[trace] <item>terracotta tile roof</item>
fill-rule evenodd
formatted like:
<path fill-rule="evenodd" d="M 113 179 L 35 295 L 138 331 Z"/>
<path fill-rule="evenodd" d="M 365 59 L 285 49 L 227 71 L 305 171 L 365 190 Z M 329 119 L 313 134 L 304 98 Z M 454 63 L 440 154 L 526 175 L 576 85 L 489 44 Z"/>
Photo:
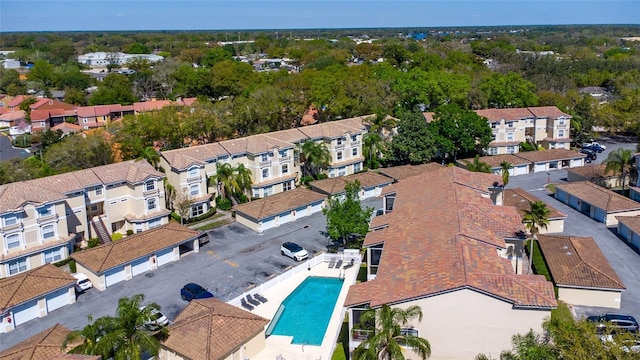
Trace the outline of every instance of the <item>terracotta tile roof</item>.
<path fill-rule="evenodd" d="M 27 96 L 23 95 L 19 95 L 15 97 L 12 100 L 7 103 L 6 107 L 8 108 L 12 108 L 17 107 L 24 101 L 28 98 Z"/>
<path fill-rule="evenodd" d="M 576 182 L 560 184 L 555 185 L 557 188 L 590 204 L 604 210 L 609 213 L 640 209 L 640 203 L 588 181 L 582 181 L 580 182 Z"/>
<path fill-rule="evenodd" d="M 626 226 L 632 231 L 638 234 L 640 234 L 640 216 L 615 216 L 618 221 Z"/>
<path fill-rule="evenodd" d="M 344 306 L 369 303 L 373 307 L 401 302 L 422 297 L 436 296 L 441 293 L 463 289 L 470 289 L 502 299 L 518 307 L 551 308 L 557 306 L 552 285 L 541 276 L 516 275 L 509 259 L 500 257 L 496 250 L 505 246 L 503 239 L 522 226 L 520 217 L 515 208 L 493 205 L 487 196 L 488 190 L 499 176 L 489 174 L 471 173 L 458 167 L 447 167 L 429 174 L 428 182 L 421 176 L 410 177 L 391 185 L 396 193 L 393 211 L 380 217 L 387 220 L 388 227 L 367 234 L 365 244 L 384 242 L 384 247 L 376 279 L 351 286 Z"/>
<path fill-rule="evenodd" d="M 617 174 L 610 170 L 607 173 L 606 168 L 606 164 L 594 164 L 592 165 L 586 165 L 586 166 L 567 169 L 567 173 L 574 173 L 583 177 L 588 180 L 603 178 L 617 177 Z"/>
<path fill-rule="evenodd" d="M 30 106 L 30 109 L 35 110 L 49 110 L 56 109 L 69 110 L 73 110 L 78 106 L 57 100 L 55 100 L 46 98 L 42 98 L 35 103 Z"/>
<path fill-rule="evenodd" d="M 276 139 L 294 144 L 297 143 L 301 143 L 309 139 L 308 137 L 297 128 L 283 130 L 267 133 L 268 137 L 269 136 Z"/>
<path fill-rule="evenodd" d="M 41 99 L 37 99 L 35 103 L 32 104 L 28 107 L 32 110 L 35 110 L 39 108 L 41 106 L 48 103 L 50 100 L 47 98 L 39 98 Z"/>
<path fill-rule="evenodd" d="M 486 156 L 479 157 L 479 161 L 490 165 L 492 169 L 500 168 L 503 161 L 507 162 L 514 166 L 522 165 L 526 164 L 530 164 L 530 161 L 514 155 L 512 154 L 502 154 L 498 155 Z M 475 158 L 469 158 L 457 160 L 457 163 L 461 166 L 466 167 L 466 162 L 473 163 Z"/>
<path fill-rule="evenodd" d="M 246 152 L 254 155 L 272 151 L 273 149 L 277 149 L 281 150 L 294 148 L 296 146 L 294 144 L 289 142 L 283 141 L 271 136 L 268 132 L 267 134 L 262 134 L 251 136 L 246 138 L 247 144 Z"/>
<path fill-rule="evenodd" d="M 534 117 L 533 113 L 527 108 L 507 108 L 501 109 L 491 108 L 493 109 L 476 110 L 475 112 L 480 116 L 487 118 L 489 122 L 494 122 L 502 120 L 517 120 Z"/>
<path fill-rule="evenodd" d="M 22 110 L 16 110 L 14 111 L 10 111 L 1 115 L 0 116 L 0 120 L 7 121 L 14 121 L 22 119 L 25 119 L 25 112 Z"/>
<path fill-rule="evenodd" d="M 139 113 L 143 112 L 159 110 L 166 106 L 172 105 L 172 102 L 169 100 L 153 100 L 155 101 L 139 102 L 134 102 L 133 107 L 134 111 Z"/>
<path fill-rule="evenodd" d="M 100 106 L 93 106 L 79 107 L 76 109 L 78 117 L 91 117 L 106 116 L 110 114 L 111 112 L 109 105 L 104 105 Z"/>
<path fill-rule="evenodd" d="M 540 199 L 532 195 L 523 189 L 521 188 L 515 188 L 511 189 L 505 189 L 503 195 L 503 205 L 513 207 L 515 207 L 522 216 L 526 210 L 527 211 L 531 209 L 529 203 L 532 202 L 539 201 Z M 547 204 L 546 206 L 550 211 L 548 218 L 550 220 L 567 218 L 567 214 L 562 213 L 555 208 Z"/>
<path fill-rule="evenodd" d="M 391 167 L 381 168 L 377 170 L 379 173 L 389 177 L 397 181 L 401 180 L 408 177 L 419 175 L 427 173 L 441 169 L 443 165 L 433 162 L 424 164 L 416 165 L 404 165 Z"/>
<path fill-rule="evenodd" d="M 314 191 L 329 195 L 333 195 L 343 193 L 347 182 L 353 182 L 357 180 L 359 181 L 363 189 L 368 189 L 377 186 L 384 186 L 392 183 L 392 180 L 386 176 L 377 173 L 372 171 L 368 171 L 351 175 L 331 178 L 313 181 L 309 184 Z"/>
<path fill-rule="evenodd" d="M 427 123 L 434 121 L 434 112 L 423 112 L 423 116 L 424 116 Z"/>
<path fill-rule="evenodd" d="M 557 118 L 561 116 L 568 117 L 566 118 L 571 118 L 571 115 L 564 113 L 554 106 L 546 106 L 544 107 L 533 107 L 527 108 L 537 117 L 542 117 Z"/>
<path fill-rule="evenodd" d="M 260 199 L 234 206 L 235 211 L 250 217 L 258 221 L 284 212 L 293 210 L 303 206 L 309 205 L 326 199 L 325 195 L 301 187 L 292 190 L 280 193 Z"/>
<path fill-rule="evenodd" d="M 82 127 L 76 124 L 69 123 L 65 122 L 63 122 L 51 128 L 51 130 L 55 132 L 55 131 L 60 130 L 64 133 L 67 134 L 73 132 L 80 132 L 82 129 Z"/>
<path fill-rule="evenodd" d="M 207 299 L 192 300 L 169 327 L 169 338 L 163 342 L 162 346 L 191 360 L 220 360 L 227 359 L 232 352 L 262 332 L 270 320 L 266 319 L 213 298 Z"/>
<path fill-rule="evenodd" d="M 333 139 L 350 134 L 360 134 L 366 131 L 363 120 L 367 118 L 368 116 L 359 117 L 333 121 L 307 126 L 297 128 L 309 138 L 313 140 L 322 139 Z"/>
<path fill-rule="evenodd" d="M 32 121 L 38 121 L 49 120 L 50 115 L 48 110 L 32 110 L 30 114 L 31 120 Z"/>
<path fill-rule="evenodd" d="M 538 235 L 538 241 L 552 277 L 557 286 L 572 286 L 591 288 L 625 290 L 624 285 L 594 240 L 590 237 Z"/>
<path fill-rule="evenodd" d="M 0 279 L 0 309 L 4 310 L 66 287 L 68 288 L 74 285 L 76 280 L 70 274 L 51 264 L 47 264 L 31 270 L 6 278 Z"/>
<path fill-rule="evenodd" d="M 231 155 L 242 154 L 246 154 L 247 150 L 247 137 L 232 139 L 219 142 L 219 145 L 224 149 Z"/>
<path fill-rule="evenodd" d="M 230 154 L 217 142 L 215 143 L 210 143 L 202 145 L 178 149 L 161 152 L 161 156 L 170 164 L 170 166 L 179 170 L 184 170 L 193 165 L 199 165 L 203 166 L 208 162 L 212 161 L 216 162 L 220 156 L 227 156 Z"/>
<path fill-rule="evenodd" d="M 61 347 L 65 337 L 72 331 L 57 323 L 56 325 L 37 334 L 0 353 L 0 360 L 40 360 L 65 359 L 56 356 L 66 353 Z M 100 357 L 86 357 L 83 359 L 96 359 Z"/>
<path fill-rule="evenodd" d="M 546 150 L 523 152 L 519 152 L 514 155 L 521 158 L 533 162 L 542 162 L 556 160 L 566 160 L 571 159 L 582 158 L 586 157 L 586 154 L 579 153 L 575 151 L 564 149 L 550 149 Z"/>
<path fill-rule="evenodd" d="M 160 250 L 175 246 L 188 240 L 199 236 L 200 232 L 188 228 L 172 221 L 171 223 L 128 236 L 120 240 L 72 254 L 71 257 L 96 274 L 102 273 L 117 266 L 125 264 L 142 257 L 148 256 Z"/>

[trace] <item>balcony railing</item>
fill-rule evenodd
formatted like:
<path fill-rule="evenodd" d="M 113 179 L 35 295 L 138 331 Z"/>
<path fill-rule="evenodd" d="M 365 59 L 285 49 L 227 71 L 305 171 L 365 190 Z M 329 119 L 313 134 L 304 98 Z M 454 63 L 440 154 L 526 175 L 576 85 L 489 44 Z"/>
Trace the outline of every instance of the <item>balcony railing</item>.
<path fill-rule="evenodd" d="M 259 162 L 259 166 L 267 166 L 271 165 L 271 161 L 269 160 L 265 160 L 267 161 L 261 161 Z"/>
<path fill-rule="evenodd" d="M 352 329 L 351 334 L 351 339 L 355 341 L 365 341 L 370 338 L 373 334 L 373 330 L 356 329 Z"/>
<path fill-rule="evenodd" d="M 337 144 L 335 145 L 335 149 L 344 149 L 345 146 L 343 142 L 342 144 Z"/>
<path fill-rule="evenodd" d="M 56 213 L 51 213 L 53 214 L 45 215 L 39 215 L 37 219 L 37 223 L 39 224 L 52 221 L 57 221 L 59 217 L 58 216 Z"/>
<path fill-rule="evenodd" d="M 360 145 L 360 141 L 359 140 L 357 141 L 351 141 L 351 144 L 352 146 L 356 146 Z"/>
<path fill-rule="evenodd" d="M 4 225 L 0 220 L 0 229 L 2 229 L 4 231 L 8 231 L 18 229 L 23 230 L 22 222 L 19 222 L 19 221 L 13 224 L 9 225 Z"/>
<path fill-rule="evenodd" d="M 159 193 L 159 189 L 157 188 L 156 188 L 149 190 L 145 190 L 143 191 L 143 195 L 146 196 L 155 195 Z"/>
<path fill-rule="evenodd" d="M 279 157 L 280 161 L 288 161 L 292 158 L 291 157 L 287 155 L 288 156 L 281 156 Z"/>

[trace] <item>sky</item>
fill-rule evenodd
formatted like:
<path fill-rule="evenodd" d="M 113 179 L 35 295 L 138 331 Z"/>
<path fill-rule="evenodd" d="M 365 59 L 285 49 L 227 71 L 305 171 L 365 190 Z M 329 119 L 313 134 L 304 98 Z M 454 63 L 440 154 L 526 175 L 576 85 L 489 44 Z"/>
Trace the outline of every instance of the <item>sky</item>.
<path fill-rule="evenodd" d="M 613 1 L 591 0 L 567 0 L 561 1 L 539 0 L 476 0 L 472 1 L 452 0 L 345 0 L 341 1 L 329 0 L 294 0 L 284 1 L 262 0 L 202 0 L 198 1 L 186 0 L 48 0 L 44 1 L 26 0 L 0 0 L 0 32 L 29 31 L 94 31 L 137 30 L 229 30 L 337 28 L 440 27 L 470 26 L 604 24 L 640 24 L 640 0 Z"/>

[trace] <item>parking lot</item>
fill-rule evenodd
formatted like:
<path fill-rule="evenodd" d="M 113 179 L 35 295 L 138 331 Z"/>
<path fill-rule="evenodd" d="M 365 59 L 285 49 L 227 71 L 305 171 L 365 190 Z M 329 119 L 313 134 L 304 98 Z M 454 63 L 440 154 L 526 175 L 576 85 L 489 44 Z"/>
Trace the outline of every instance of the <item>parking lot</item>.
<path fill-rule="evenodd" d="M 70 329 L 80 329 L 87 324 L 87 317 L 91 314 L 94 319 L 105 315 L 113 315 L 119 299 L 141 293 L 145 295 L 145 301 L 158 303 L 167 317 L 172 321 L 182 309 L 188 304 L 180 298 L 180 289 L 185 283 L 194 282 L 206 288 L 219 298 L 226 301 L 239 295 L 249 288 L 280 274 L 296 263 L 293 259 L 280 255 L 280 245 L 287 241 L 295 242 L 303 246 L 309 253 L 310 257 L 320 252 L 326 251 L 329 241 L 325 235 L 326 220 L 322 212 L 258 234 L 241 225 L 236 223 L 209 231 L 210 242 L 202 246 L 199 253 L 188 254 L 180 260 L 115 285 L 102 292 L 92 289 L 83 294 L 79 295 L 76 303 L 51 312 L 48 316 L 33 320 L 8 333 L 0 335 L 0 351 L 5 349 L 58 323 Z M 365 206 L 381 207 L 382 199 L 369 199 L 364 201 Z"/>

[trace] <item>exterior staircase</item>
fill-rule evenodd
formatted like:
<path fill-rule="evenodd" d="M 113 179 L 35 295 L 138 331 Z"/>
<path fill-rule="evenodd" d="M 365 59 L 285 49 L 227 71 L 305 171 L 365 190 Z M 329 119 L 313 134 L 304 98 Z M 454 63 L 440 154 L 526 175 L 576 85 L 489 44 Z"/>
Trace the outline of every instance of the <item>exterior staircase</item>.
<path fill-rule="evenodd" d="M 104 223 L 102 217 L 98 216 L 95 216 L 91 221 L 92 226 L 101 244 L 110 243 L 111 241 L 111 236 L 110 236 L 105 224 Z"/>

